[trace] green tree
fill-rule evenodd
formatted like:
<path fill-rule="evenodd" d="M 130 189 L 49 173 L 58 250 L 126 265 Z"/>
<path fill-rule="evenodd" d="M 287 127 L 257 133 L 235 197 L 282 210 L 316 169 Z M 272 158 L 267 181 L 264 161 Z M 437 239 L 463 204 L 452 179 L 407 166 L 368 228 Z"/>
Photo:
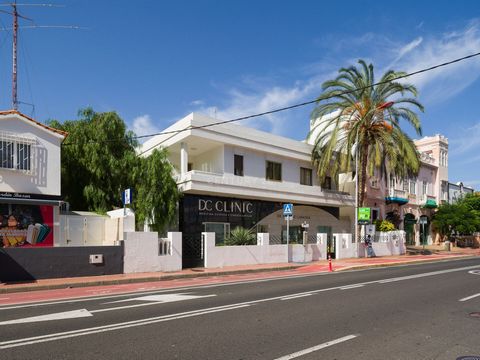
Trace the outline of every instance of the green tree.
<path fill-rule="evenodd" d="M 172 176 L 173 168 L 167 159 L 167 151 L 164 149 L 155 149 L 148 158 L 139 158 L 139 164 L 135 169 L 135 187 L 137 190 L 135 206 L 136 220 L 139 225 L 144 224 L 146 221 L 154 231 L 162 232 L 175 219 L 177 212 L 177 205 L 179 198 L 179 194 L 176 183 Z"/>
<path fill-rule="evenodd" d="M 367 176 L 377 174 L 386 180 L 387 173 L 394 174 L 399 179 L 414 176 L 418 173 L 420 165 L 419 156 L 413 140 L 400 128 L 400 121 L 403 120 L 412 125 L 417 134 L 421 134 L 420 120 L 412 108 L 423 111 L 423 106 L 416 100 L 417 89 L 412 85 L 394 80 L 406 73 L 389 70 L 379 79 L 379 84 L 375 85 L 374 69 L 372 64 L 367 65 L 365 61 L 359 59 L 360 69 L 354 66 L 339 69 L 339 74 L 335 79 L 324 82 L 322 86 L 323 91 L 317 100 L 317 104 L 311 114 L 312 130 L 308 137 L 315 136 L 312 158 L 321 182 L 328 176 L 337 179 L 338 174 L 351 171 L 354 167 L 356 152 L 359 156 L 359 191 L 358 195 L 359 205 L 364 207 Z"/>
<path fill-rule="evenodd" d="M 475 193 L 473 194 L 468 194 L 459 201 L 459 203 L 464 204 L 468 209 L 473 210 L 480 211 L 480 193 Z"/>
<path fill-rule="evenodd" d="M 174 220 L 177 201 L 179 195 L 176 184 L 172 177 L 172 168 L 167 159 L 165 150 L 156 150 L 148 159 L 136 156 L 136 148 L 138 144 L 134 139 L 134 133 L 128 130 L 126 125 L 116 112 L 97 113 L 88 108 L 79 112 L 79 119 L 64 122 L 52 121 L 48 125 L 69 132 L 68 136 L 62 147 L 61 157 L 62 191 L 65 201 L 69 202 L 72 209 L 92 211 L 102 213 L 123 206 L 121 196 L 122 191 L 127 188 L 132 188 L 134 192 L 132 206 L 136 213 L 137 225 L 141 227 L 144 221 L 151 223 L 153 228 L 158 231 Z"/>
<path fill-rule="evenodd" d="M 443 236 L 450 237 L 456 235 L 470 235 L 474 232 L 480 230 L 480 213 L 476 210 L 469 209 L 465 204 L 447 204 L 449 203 L 440 205 L 433 217 L 432 224 L 435 229 Z"/>

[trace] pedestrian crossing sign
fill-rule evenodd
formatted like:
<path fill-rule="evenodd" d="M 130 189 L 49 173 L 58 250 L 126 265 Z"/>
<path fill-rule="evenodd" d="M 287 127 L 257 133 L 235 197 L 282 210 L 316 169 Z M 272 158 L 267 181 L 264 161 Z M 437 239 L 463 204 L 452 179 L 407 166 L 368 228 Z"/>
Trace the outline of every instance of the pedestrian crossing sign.
<path fill-rule="evenodd" d="M 286 216 L 293 216 L 293 204 L 289 203 L 290 204 L 283 204 L 283 215 Z"/>

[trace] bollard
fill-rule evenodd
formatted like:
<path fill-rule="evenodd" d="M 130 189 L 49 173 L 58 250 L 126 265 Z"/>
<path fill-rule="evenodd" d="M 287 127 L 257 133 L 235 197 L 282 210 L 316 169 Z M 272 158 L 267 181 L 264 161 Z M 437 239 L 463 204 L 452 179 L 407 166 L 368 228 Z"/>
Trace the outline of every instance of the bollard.
<path fill-rule="evenodd" d="M 333 272 L 331 257 L 330 253 L 328 256 L 329 270 L 329 272 Z"/>

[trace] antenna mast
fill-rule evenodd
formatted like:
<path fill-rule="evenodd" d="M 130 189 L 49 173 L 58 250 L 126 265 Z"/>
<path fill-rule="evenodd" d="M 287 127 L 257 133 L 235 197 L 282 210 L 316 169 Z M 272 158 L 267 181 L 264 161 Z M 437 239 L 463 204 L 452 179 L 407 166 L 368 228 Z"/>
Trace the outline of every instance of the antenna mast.
<path fill-rule="evenodd" d="M 18 15 L 16 1 L 12 2 L 13 12 L 13 35 L 12 58 L 13 62 L 12 75 L 12 106 L 14 110 L 18 110 L 17 87 L 17 49 L 18 27 Z"/>
<path fill-rule="evenodd" d="M 17 6 L 29 6 L 52 7 L 62 7 L 62 5 L 46 4 L 17 4 L 17 0 L 13 0 L 13 2 L 4 4 L 0 4 L 0 6 L 12 6 L 12 13 L 4 10 L 0 10 L 0 12 L 6 13 L 13 16 L 13 25 L 11 30 L 13 31 L 12 56 L 12 106 L 14 110 L 18 110 L 18 104 L 17 87 L 18 89 L 17 69 L 18 55 L 17 57 L 18 47 L 18 29 L 19 31 L 18 17 L 33 22 L 33 20 L 18 13 Z M 22 26 L 22 28 L 60 28 L 79 29 L 79 26 L 39 26 L 33 23 L 33 26 Z M 10 30 L 5 28 L 0 29 L 1 30 Z"/>

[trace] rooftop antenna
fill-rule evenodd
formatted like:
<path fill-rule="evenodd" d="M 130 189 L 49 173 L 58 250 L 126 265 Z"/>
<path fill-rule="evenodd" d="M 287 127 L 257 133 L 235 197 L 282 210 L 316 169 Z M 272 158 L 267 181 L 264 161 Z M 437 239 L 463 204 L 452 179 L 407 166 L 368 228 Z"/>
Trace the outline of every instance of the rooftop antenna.
<path fill-rule="evenodd" d="M 12 11 L 11 12 L 0 9 L 0 12 L 6 13 L 13 16 L 13 24 L 12 28 L 0 28 L 0 30 L 13 30 L 12 55 L 12 108 L 17 111 L 19 102 L 17 96 L 18 90 L 17 66 L 18 60 L 17 54 L 18 36 L 18 32 L 19 28 L 61 28 L 78 29 L 81 27 L 75 26 L 50 26 L 46 25 L 40 26 L 34 24 L 33 19 L 27 17 L 20 14 L 17 9 L 17 6 L 26 6 L 49 7 L 63 7 L 63 5 L 49 4 L 32 4 L 24 3 L 20 4 L 15 0 L 13 2 L 0 4 L 1 7 L 11 7 Z M 25 26 L 19 27 L 18 18 L 21 18 L 30 21 L 35 25 Z"/>

